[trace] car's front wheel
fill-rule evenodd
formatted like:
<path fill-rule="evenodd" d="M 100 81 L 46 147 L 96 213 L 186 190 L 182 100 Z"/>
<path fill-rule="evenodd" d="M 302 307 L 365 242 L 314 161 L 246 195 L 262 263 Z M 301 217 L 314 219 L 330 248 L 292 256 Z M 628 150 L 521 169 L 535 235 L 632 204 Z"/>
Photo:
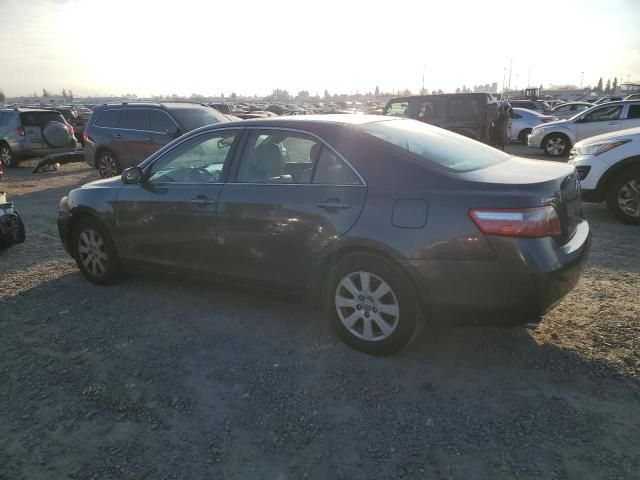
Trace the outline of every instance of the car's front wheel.
<path fill-rule="evenodd" d="M 548 156 L 555 157 L 560 157 L 568 154 L 571 147 L 571 143 L 565 135 L 561 134 L 554 133 L 547 136 L 543 141 L 542 145 L 545 152 Z"/>
<path fill-rule="evenodd" d="M 640 225 L 640 167 L 633 167 L 625 170 L 615 177 L 608 186 L 606 198 L 607 205 L 612 214 L 625 223 Z"/>
<path fill-rule="evenodd" d="M 348 255 L 339 260 L 332 272 L 328 298 L 331 319 L 334 327 L 344 341 L 353 348 L 375 355 L 385 355 L 393 353 L 405 347 L 412 339 L 417 328 L 419 320 L 418 302 L 412 285 L 405 273 L 387 260 L 372 254 L 364 253 Z"/>
<path fill-rule="evenodd" d="M 9 168 L 17 167 L 18 163 L 10 147 L 6 144 L 0 144 L 0 162 L 5 166 Z"/>
<path fill-rule="evenodd" d="M 526 146 L 528 143 L 528 136 L 531 134 L 532 130 L 528 128 L 523 130 L 518 134 L 518 139 L 519 143 Z"/>
<path fill-rule="evenodd" d="M 115 176 L 120 174 L 121 170 L 120 165 L 116 157 L 112 152 L 108 151 L 104 151 L 99 154 L 97 164 L 98 172 L 102 178 L 107 178 Z"/>
<path fill-rule="evenodd" d="M 121 268 L 116 248 L 106 228 L 96 219 L 92 217 L 85 217 L 80 220 L 74 229 L 72 238 L 75 261 L 85 278 L 93 283 L 103 285 L 112 284 L 120 280 Z"/>

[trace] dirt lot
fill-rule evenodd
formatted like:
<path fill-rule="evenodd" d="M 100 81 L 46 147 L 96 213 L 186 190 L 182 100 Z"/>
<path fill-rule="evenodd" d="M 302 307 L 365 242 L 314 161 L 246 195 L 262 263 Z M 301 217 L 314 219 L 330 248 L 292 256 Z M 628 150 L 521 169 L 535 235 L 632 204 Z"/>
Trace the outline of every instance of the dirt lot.
<path fill-rule="evenodd" d="M 312 306 L 175 278 L 135 274 L 116 287 L 98 287 L 84 281 L 59 244 L 55 221 L 59 198 L 70 189 L 95 178 L 95 173 L 80 163 L 51 174 L 31 175 L 29 162 L 21 169 L 8 171 L 2 187 L 19 206 L 28 229 L 28 242 L 0 253 L 0 479 L 107 478 L 343 479 L 404 478 L 453 479 L 640 479 L 640 230 L 614 222 L 603 206 L 586 206 L 595 238 L 588 267 L 576 290 L 533 331 L 483 327 L 428 330 L 409 349 L 389 358 L 372 358 L 346 348 L 328 329 Z"/>

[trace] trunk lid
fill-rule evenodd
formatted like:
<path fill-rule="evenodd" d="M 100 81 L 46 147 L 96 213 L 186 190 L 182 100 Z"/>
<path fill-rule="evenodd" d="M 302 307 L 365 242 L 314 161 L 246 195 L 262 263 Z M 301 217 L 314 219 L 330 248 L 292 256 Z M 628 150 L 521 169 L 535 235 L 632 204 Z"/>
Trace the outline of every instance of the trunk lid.
<path fill-rule="evenodd" d="M 580 221 L 583 218 L 579 179 L 574 167 L 558 162 L 525 159 L 517 157 L 513 157 L 507 161 L 478 170 L 457 174 L 465 179 L 472 182 L 475 188 L 492 194 L 487 197 L 488 205 L 481 205 L 477 207 L 518 208 L 538 207 L 545 205 L 553 205 L 560 219 L 563 234 L 555 239 L 562 245 L 572 238 Z"/>

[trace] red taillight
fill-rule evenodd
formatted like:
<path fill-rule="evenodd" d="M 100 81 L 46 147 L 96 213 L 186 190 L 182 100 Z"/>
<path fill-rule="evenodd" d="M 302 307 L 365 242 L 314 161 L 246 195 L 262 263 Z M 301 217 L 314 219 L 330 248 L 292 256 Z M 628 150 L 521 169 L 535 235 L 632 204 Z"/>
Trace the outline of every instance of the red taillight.
<path fill-rule="evenodd" d="M 16 132 L 18 135 L 25 136 L 25 130 L 23 126 L 19 126 L 16 128 Z"/>
<path fill-rule="evenodd" d="M 553 205 L 533 208 L 519 209 L 471 209 L 468 214 L 483 234 L 527 238 L 537 238 L 561 235 L 560 219 Z"/>
<path fill-rule="evenodd" d="M 71 134 L 72 136 L 74 133 L 74 129 L 72 125 L 68 122 L 64 122 L 66 123 L 66 127 L 67 129 Z"/>
<path fill-rule="evenodd" d="M 84 131 L 83 132 L 83 139 L 85 143 L 88 139 L 88 134 L 86 130 Z"/>

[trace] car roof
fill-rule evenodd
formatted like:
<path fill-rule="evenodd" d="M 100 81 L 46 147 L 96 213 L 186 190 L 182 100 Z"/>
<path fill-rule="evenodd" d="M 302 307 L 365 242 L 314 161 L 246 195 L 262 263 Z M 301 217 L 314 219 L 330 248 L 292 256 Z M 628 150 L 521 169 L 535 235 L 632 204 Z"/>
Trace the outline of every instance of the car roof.
<path fill-rule="evenodd" d="M 208 127 L 228 127 L 232 126 L 271 127 L 293 127 L 297 126 L 301 127 L 311 124 L 331 124 L 354 125 L 360 125 L 377 122 L 384 121 L 403 120 L 394 117 L 378 115 L 354 114 L 320 114 L 318 115 L 305 115 L 285 116 L 251 119 L 220 124 L 213 124 Z"/>
<path fill-rule="evenodd" d="M 141 108 L 161 107 L 170 108 L 175 107 L 194 106 L 199 107 L 210 108 L 209 106 L 201 103 L 182 101 L 184 102 L 110 102 L 101 104 L 97 108 L 113 107 L 117 107 L 128 108 L 126 107 Z"/>
<path fill-rule="evenodd" d="M 17 112 L 21 113 L 32 112 L 57 112 L 57 109 L 52 108 L 32 107 L 15 107 L 17 108 L 12 108 L 0 109 L 1 112 Z"/>

